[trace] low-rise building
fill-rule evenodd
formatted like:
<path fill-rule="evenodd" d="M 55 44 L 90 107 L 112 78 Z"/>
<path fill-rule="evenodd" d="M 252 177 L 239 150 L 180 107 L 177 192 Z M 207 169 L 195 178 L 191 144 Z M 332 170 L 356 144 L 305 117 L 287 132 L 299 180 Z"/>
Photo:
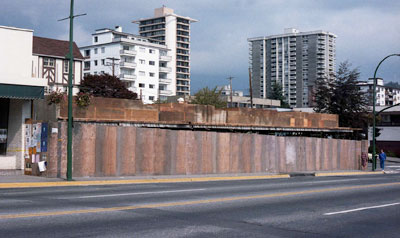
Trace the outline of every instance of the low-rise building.
<path fill-rule="evenodd" d="M 92 36 L 92 45 L 79 48 L 85 59 L 84 66 L 84 74 L 106 74 L 115 75 L 125 82 L 129 90 L 138 94 L 144 103 L 151 103 L 159 99 L 165 100 L 167 96 L 174 95 L 172 83 L 175 79 L 170 65 L 172 57 L 167 55 L 167 47 L 158 43 L 154 40 L 144 37 L 122 32 L 122 28 L 118 26 L 114 29 L 98 29 Z"/>
<path fill-rule="evenodd" d="M 31 75 L 33 79 L 44 79 L 46 85 L 46 93 L 54 91 L 67 92 L 69 69 L 69 41 L 60 40 L 41 37 L 33 36 L 32 53 L 32 71 Z M 72 76 L 73 94 L 76 94 L 79 90 L 78 86 L 79 86 L 82 79 L 83 58 L 75 42 L 73 45 L 73 72 Z"/>
<path fill-rule="evenodd" d="M 231 102 L 231 98 L 228 94 L 227 96 L 222 96 L 223 98 L 227 103 L 227 107 L 232 108 L 242 107 L 251 108 L 251 101 L 250 97 L 246 96 L 232 96 L 232 100 Z M 260 108 L 258 109 L 267 108 L 277 108 L 281 106 L 281 104 L 279 100 L 269 99 L 257 98 L 253 98 L 253 108 Z"/>
<path fill-rule="evenodd" d="M 25 133 L 23 125 L 26 119 L 32 118 L 32 110 L 33 100 L 44 98 L 44 89 L 47 84 L 47 79 L 32 77 L 32 54 L 33 30 L 10 27 L 4 26 L 0 26 L 0 50 L 1 54 L 0 61 L 0 170 L 8 170 L 21 171 L 24 167 L 24 135 Z"/>
<path fill-rule="evenodd" d="M 4 26 L 0 26 L 0 50 L 1 54 L 0 61 L 0 170 L 22 172 L 25 166 L 24 159 L 28 154 L 26 147 L 27 143 L 26 138 L 32 132 L 25 127 L 26 120 L 35 120 L 35 105 L 34 100 L 43 99 L 46 92 L 57 90 L 61 92 L 66 91 L 68 81 L 69 63 L 68 59 L 69 47 L 69 42 L 65 41 L 33 36 L 33 30 Z M 79 51 L 78 47 L 74 43 L 73 85 L 78 86 L 82 78 L 82 66 L 83 58 Z M 80 89 L 74 87 L 74 94 Z"/>
<path fill-rule="evenodd" d="M 382 149 L 391 156 L 395 156 L 400 157 L 400 106 L 396 106 L 385 110 L 379 114 L 381 118 L 377 122 L 377 128 L 379 128 L 379 135 L 376 139 L 377 152 Z M 369 142 L 372 143 L 372 131 L 373 131 L 371 126 L 369 129 Z M 377 112 L 378 112 L 387 107 L 379 106 L 375 108 Z"/>
<path fill-rule="evenodd" d="M 221 95 L 231 95 L 231 86 L 229 85 L 225 85 L 223 86 L 218 86 L 217 89 L 220 90 L 221 90 Z M 232 89 L 232 96 L 244 96 L 243 91 L 235 90 Z"/>

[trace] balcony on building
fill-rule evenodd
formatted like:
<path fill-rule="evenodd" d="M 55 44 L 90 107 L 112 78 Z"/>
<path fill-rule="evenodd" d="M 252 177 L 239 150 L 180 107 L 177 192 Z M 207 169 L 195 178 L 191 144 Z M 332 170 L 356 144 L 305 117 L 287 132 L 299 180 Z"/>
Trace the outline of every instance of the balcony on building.
<path fill-rule="evenodd" d="M 170 73 L 172 71 L 171 67 L 165 67 L 161 65 L 160 64 L 159 71 L 159 72 L 166 73 Z"/>
<path fill-rule="evenodd" d="M 171 90 L 163 89 L 160 88 L 159 90 L 159 94 L 162 96 L 171 96 L 173 93 Z"/>
<path fill-rule="evenodd" d="M 172 59 L 172 57 L 167 55 L 161 55 L 160 53 L 159 60 L 162 61 L 171 61 Z"/>
<path fill-rule="evenodd" d="M 120 50 L 120 55 L 125 56 L 135 56 L 137 53 L 137 51 L 132 49 L 126 50 L 122 49 L 124 50 Z"/>
<path fill-rule="evenodd" d="M 137 64 L 134 62 L 121 62 L 120 64 L 120 68 L 125 68 L 132 69 L 136 68 Z"/>
<path fill-rule="evenodd" d="M 172 81 L 172 79 L 168 78 L 164 77 L 166 78 L 161 78 L 160 76 L 159 81 L 161 83 L 170 84 Z"/>
<path fill-rule="evenodd" d="M 132 81 L 136 80 L 137 76 L 135 74 L 131 74 L 123 73 L 121 74 L 120 75 L 120 80 L 128 81 Z"/>

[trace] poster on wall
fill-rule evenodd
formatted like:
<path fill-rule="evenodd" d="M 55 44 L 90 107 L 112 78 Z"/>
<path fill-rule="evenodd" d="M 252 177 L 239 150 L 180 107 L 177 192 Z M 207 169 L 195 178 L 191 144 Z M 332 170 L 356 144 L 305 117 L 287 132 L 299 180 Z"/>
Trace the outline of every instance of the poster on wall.
<path fill-rule="evenodd" d="M 40 144 L 41 142 L 41 123 L 36 123 L 38 124 L 33 124 L 33 128 L 32 133 L 33 131 L 32 140 L 32 147 L 36 147 L 36 152 L 41 152 Z"/>
<path fill-rule="evenodd" d="M 31 124 L 25 124 L 25 155 L 29 155 L 29 147 L 31 147 Z"/>
<path fill-rule="evenodd" d="M 41 146 L 41 152 L 47 152 L 47 148 L 48 132 L 48 123 L 42 123 L 41 130 L 41 143 L 40 148 Z"/>

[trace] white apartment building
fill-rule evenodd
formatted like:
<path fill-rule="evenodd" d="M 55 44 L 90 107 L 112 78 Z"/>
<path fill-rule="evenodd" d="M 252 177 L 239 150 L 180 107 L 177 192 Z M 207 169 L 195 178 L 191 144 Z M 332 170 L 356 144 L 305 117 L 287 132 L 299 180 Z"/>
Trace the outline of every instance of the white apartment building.
<path fill-rule="evenodd" d="M 105 74 L 115 75 L 125 82 L 129 90 L 138 94 L 144 103 L 152 103 L 160 98 L 162 101 L 168 96 L 173 95 L 173 87 L 172 83 L 174 80 L 171 67 L 171 57 L 167 55 L 168 50 L 166 46 L 158 43 L 148 38 L 122 32 L 122 28 L 118 26 L 113 30 L 108 28 L 96 30 L 92 37 L 92 45 L 79 48 L 85 59 L 83 73 L 86 74 Z"/>
<path fill-rule="evenodd" d="M 172 71 L 171 73 L 174 75 L 172 85 L 173 95 L 190 95 L 190 23 L 198 21 L 189 17 L 185 17 L 174 14 L 174 10 L 164 6 L 154 10 L 154 17 L 132 21 L 139 24 L 139 32 L 141 36 L 148 37 L 158 41 L 162 44 L 167 46 L 169 50 L 168 55 L 172 57 L 171 65 Z"/>
<path fill-rule="evenodd" d="M 389 106 L 393 105 L 398 104 L 400 103 L 400 89 L 384 86 L 384 83 L 382 78 L 377 78 L 376 89 L 376 106 Z M 373 105 L 372 100 L 373 102 L 373 86 L 374 82 L 373 78 L 371 78 L 367 80 L 369 81 L 361 81 L 357 84 L 363 92 L 367 93 L 367 96 L 369 100 L 369 105 L 371 106 Z"/>
<path fill-rule="evenodd" d="M 337 36 L 332 33 L 322 30 L 307 32 L 301 32 L 292 28 L 286 28 L 283 34 L 252 38 L 248 39 L 250 46 L 250 63 L 252 78 L 253 96 L 260 98 L 268 98 L 272 89 L 273 83 L 278 83 L 282 85 L 283 93 L 288 104 L 292 107 L 312 107 L 313 99 L 312 92 L 317 79 L 329 78 L 335 71 L 335 60 L 336 56 L 335 43 Z"/>

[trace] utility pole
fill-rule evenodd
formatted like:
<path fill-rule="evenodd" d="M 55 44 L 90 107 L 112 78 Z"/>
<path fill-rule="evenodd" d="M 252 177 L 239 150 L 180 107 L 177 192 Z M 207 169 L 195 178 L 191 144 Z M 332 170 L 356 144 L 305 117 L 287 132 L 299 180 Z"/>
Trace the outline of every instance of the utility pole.
<path fill-rule="evenodd" d="M 106 58 L 112 61 L 111 65 L 112 67 L 112 76 L 115 76 L 115 65 L 118 65 L 114 62 L 117 60 L 121 60 L 120 59 L 113 57 L 108 57 Z M 106 65 L 109 66 L 110 66 L 110 64 Z"/>
<path fill-rule="evenodd" d="M 232 79 L 235 77 L 229 76 L 231 77 L 228 77 L 229 82 L 230 80 L 230 100 L 231 106 L 229 107 L 233 107 L 233 94 L 232 83 Z"/>
<path fill-rule="evenodd" d="M 250 93 L 250 98 L 251 108 L 253 108 L 253 100 L 252 85 L 252 80 L 251 73 L 251 69 L 249 66 L 249 83 L 250 91 L 249 89 Z"/>
<path fill-rule="evenodd" d="M 87 14 L 82 14 L 74 16 L 73 12 L 74 8 L 74 0 L 71 0 L 70 5 L 70 16 L 66 18 L 60 20 L 58 21 L 62 21 L 68 19 L 70 20 L 69 41 L 69 52 L 67 56 L 69 60 L 69 64 L 68 85 L 68 116 L 67 139 L 67 172 L 66 177 L 67 175 L 67 181 L 72 181 L 72 129 L 73 121 L 72 112 L 73 114 L 72 107 L 72 81 L 73 73 L 72 75 L 73 65 L 73 61 L 74 57 L 73 52 L 73 19 L 76 17 L 85 15 Z"/>

